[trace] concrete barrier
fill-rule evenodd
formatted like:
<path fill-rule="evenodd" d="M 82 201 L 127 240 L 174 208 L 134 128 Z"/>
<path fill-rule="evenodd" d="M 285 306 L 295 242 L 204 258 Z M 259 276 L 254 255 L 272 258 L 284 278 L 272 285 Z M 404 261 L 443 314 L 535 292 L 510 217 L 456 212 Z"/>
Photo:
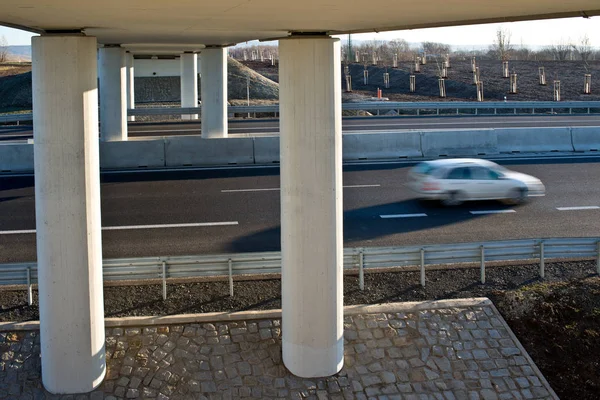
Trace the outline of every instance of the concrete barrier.
<path fill-rule="evenodd" d="M 247 138 L 201 139 L 203 138 L 192 135 L 187 137 L 171 137 L 165 138 L 166 167 L 206 165 L 249 164 L 254 164 L 254 159 L 253 138 Z"/>
<path fill-rule="evenodd" d="M 343 134 L 343 161 L 374 159 L 391 159 L 415 157 L 422 157 L 419 132 L 413 131 L 407 132 L 373 132 L 349 133 Z"/>
<path fill-rule="evenodd" d="M 152 167 L 165 167 L 165 149 L 164 140 L 161 138 L 156 140 L 143 140 L 106 142 L 100 142 L 100 168 L 105 169 Z"/>
<path fill-rule="evenodd" d="M 0 144 L 0 172 L 33 172 L 34 168 L 34 153 L 33 144 Z"/>
<path fill-rule="evenodd" d="M 498 148 L 501 153 L 541 152 L 572 152 L 573 150 L 570 128 L 515 128 L 513 129 L 496 129 L 498 144 Z"/>
<path fill-rule="evenodd" d="M 575 151 L 600 151 L 600 127 L 571 127 L 572 143 Z"/>
<path fill-rule="evenodd" d="M 254 159 L 256 164 L 261 164 L 280 163 L 280 145 L 279 136 L 272 136 L 268 137 L 254 137 Z"/>
<path fill-rule="evenodd" d="M 421 132 L 421 148 L 424 157 L 465 156 L 491 155 L 498 154 L 498 146 L 496 132 L 492 129 L 484 129 L 482 130 L 463 130 L 441 131 L 425 131 Z"/>

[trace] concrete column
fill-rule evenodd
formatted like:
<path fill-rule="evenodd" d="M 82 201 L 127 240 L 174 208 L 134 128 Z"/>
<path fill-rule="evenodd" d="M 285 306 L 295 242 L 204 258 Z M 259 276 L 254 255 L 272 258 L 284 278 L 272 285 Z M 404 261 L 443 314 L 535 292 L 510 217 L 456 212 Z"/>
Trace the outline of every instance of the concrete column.
<path fill-rule="evenodd" d="M 117 46 L 107 46 L 99 49 L 100 54 L 99 61 L 100 101 L 100 136 L 102 141 L 123 141 L 127 140 L 127 91 L 126 82 L 127 78 L 125 60 L 125 50 Z"/>
<path fill-rule="evenodd" d="M 79 36 L 40 36 L 32 38 L 32 57 L 35 193 L 41 353 L 42 378 L 45 389 L 55 394 L 90 392 L 100 385 L 106 373 L 102 267 L 98 123 L 97 45 L 96 38 Z"/>
<path fill-rule="evenodd" d="M 317 38 L 294 38 L 281 40 L 279 44 L 280 66 L 280 114 L 281 205 L 282 293 L 283 323 L 282 323 L 284 365 L 294 374 L 304 378 L 329 376 L 339 372 L 343 365 L 343 255 L 341 93 L 341 53 L 339 40 L 324 36 Z"/>
<path fill-rule="evenodd" d="M 135 97 L 134 66 L 134 57 L 132 53 L 126 53 L 127 82 L 127 109 L 135 109 Z M 132 122 L 135 121 L 135 116 L 128 116 L 127 120 Z"/>
<path fill-rule="evenodd" d="M 198 107 L 198 84 L 197 61 L 197 53 L 183 53 L 180 58 L 181 78 L 180 80 L 181 84 L 181 107 Z M 186 115 L 182 115 L 182 119 L 187 120 L 194 119 L 198 119 L 198 114 Z"/>
<path fill-rule="evenodd" d="M 226 49 L 218 47 L 202 49 L 201 60 L 201 90 L 202 112 L 201 122 L 202 126 L 202 138 L 226 138 L 228 134 L 227 107 L 227 64 Z"/>

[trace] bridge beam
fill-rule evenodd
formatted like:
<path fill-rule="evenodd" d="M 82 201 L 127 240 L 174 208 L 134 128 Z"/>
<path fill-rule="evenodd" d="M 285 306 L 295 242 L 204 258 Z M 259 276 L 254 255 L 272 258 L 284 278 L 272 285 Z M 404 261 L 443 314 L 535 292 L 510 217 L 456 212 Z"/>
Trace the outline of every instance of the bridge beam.
<path fill-rule="evenodd" d="M 80 36 L 41 36 L 32 38 L 32 58 L 35 191 L 40 328 L 42 378 L 45 389 L 55 394 L 90 392 L 99 386 L 106 374 L 102 266 L 98 122 L 97 59 L 96 38 Z"/>
<path fill-rule="evenodd" d="M 201 90 L 202 112 L 201 122 L 202 138 L 226 138 L 228 134 L 227 107 L 227 58 L 226 49 L 222 47 L 209 47 L 202 50 L 201 57 Z"/>
<path fill-rule="evenodd" d="M 106 46 L 99 49 L 100 112 L 100 138 L 104 141 L 127 141 L 127 89 L 126 85 L 127 79 L 125 60 L 125 50 L 119 46 Z"/>
<path fill-rule="evenodd" d="M 281 40 L 279 44 L 280 66 L 280 114 L 281 207 L 282 291 L 282 335 L 284 364 L 295 375 L 306 378 L 328 376 L 338 373 L 343 365 L 343 252 L 341 76 L 340 67 L 341 54 L 339 40 L 324 36 L 308 38 L 296 38 Z"/>

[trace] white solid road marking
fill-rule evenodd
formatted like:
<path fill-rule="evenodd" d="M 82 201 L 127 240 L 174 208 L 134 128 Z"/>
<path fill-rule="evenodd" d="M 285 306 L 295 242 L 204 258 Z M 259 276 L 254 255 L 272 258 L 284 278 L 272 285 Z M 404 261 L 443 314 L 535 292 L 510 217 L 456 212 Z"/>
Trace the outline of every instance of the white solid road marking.
<path fill-rule="evenodd" d="M 490 210 L 474 211 L 470 211 L 471 214 L 475 215 L 494 214 L 514 213 L 516 212 L 516 211 L 512 209 L 508 209 L 506 210 Z"/>
<path fill-rule="evenodd" d="M 221 190 L 222 193 L 247 192 L 251 192 L 270 191 L 278 191 L 281 189 L 279 188 L 256 188 L 254 189 L 235 189 Z M 382 186 L 378 184 L 373 184 L 371 185 L 353 185 L 343 186 L 343 188 L 364 188 L 374 187 L 378 187 Z"/>
<path fill-rule="evenodd" d="M 574 207 L 557 207 L 557 210 L 562 211 L 580 210 L 584 210 L 599 209 L 600 207 L 600 206 L 576 206 Z"/>
<path fill-rule="evenodd" d="M 27 234 L 36 233 L 36 230 L 12 230 L 8 231 L 0 231 L 0 234 L 4 235 L 17 234 Z"/>
<path fill-rule="evenodd" d="M 144 225 L 122 226 L 114 226 L 102 227 L 102 230 L 125 230 L 148 229 L 173 228 L 203 227 L 218 226 L 226 226 L 239 225 L 238 221 L 228 221 L 224 222 L 216 222 L 198 223 L 176 224 L 168 224 Z M 8 231 L 0 231 L 0 235 L 23 234 L 32 234 L 36 233 L 36 230 L 10 230 Z"/>
<path fill-rule="evenodd" d="M 423 213 L 417 213 L 413 214 L 404 214 L 384 215 L 380 215 L 380 218 L 386 219 L 395 218 L 404 218 L 423 217 L 427 217 L 427 214 Z"/>
<path fill-rule="evenodd" d="M 245 192 L 249 192 L 264 191 L 278 191 L 281 189 L 277 188 L 258 188 L 256 189 L 237 189 L 225 190 L 221 190 L 222 193 Z"/>
<path fill-rule="evenodd" d="M 362 188 L 375 187 L 379 187 L 382 185 L 378 184 L 373 184 L 371 185 L 353 185 L 343 186 L 343 188 Z"/>

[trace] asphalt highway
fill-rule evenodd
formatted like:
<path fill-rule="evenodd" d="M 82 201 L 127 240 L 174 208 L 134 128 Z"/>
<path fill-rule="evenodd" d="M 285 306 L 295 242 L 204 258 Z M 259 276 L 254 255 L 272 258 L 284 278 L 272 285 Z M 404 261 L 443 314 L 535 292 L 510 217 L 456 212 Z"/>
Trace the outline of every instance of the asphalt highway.
<path fill-rule="evenodd" d="M 547 196 L 535 198 L 521 206 L 508 206 L 498 202 L 469 203 L 453 208 L 422 204 L 414 200 L 405 187 L 407 172 L 414 162 L 344 165 L 344 247 L 418 245 L 444 243 L 569 236 L 600 236 L 600 158 L 578 156 L 574 158 L 505 160 L 500 163 L 511 169 L 539 177 L 546 184 Z M 108 173 L 102 174 L 101 196 L 103 235 L 103 254 L 105 258 L 229 253 L 280 250 L 279 167 L 255 168 L 238 168 Z M 0 263 L 30 261 L 35 260 L 35 221 L 34 180 L 32 176 L 0 177 Z"/>
<path fill-rule="evenodd" d="M 476 116 L 412 117 L 378 117 L 347 119 L 343 119 L 343 128 L 344 132 L 358 131 L 383 130 L 478 129 L 484 128 L 553 127 L 596 126 L 600 125 L 600 115 L 541 115 L 537 116 Z M 199 122 L 151 123 L 136 123 L 129 123 L 128 136 L 134 138 L 181 135 L 199 135 L 201 127 Z M 245 136 L 271 135 L 279 133 L 279 120 L 259 120 L 229 120 L 229 134 Z M 22 141 L 33 137 L 32 126 L 0 126 L 0 141 Z"/>

